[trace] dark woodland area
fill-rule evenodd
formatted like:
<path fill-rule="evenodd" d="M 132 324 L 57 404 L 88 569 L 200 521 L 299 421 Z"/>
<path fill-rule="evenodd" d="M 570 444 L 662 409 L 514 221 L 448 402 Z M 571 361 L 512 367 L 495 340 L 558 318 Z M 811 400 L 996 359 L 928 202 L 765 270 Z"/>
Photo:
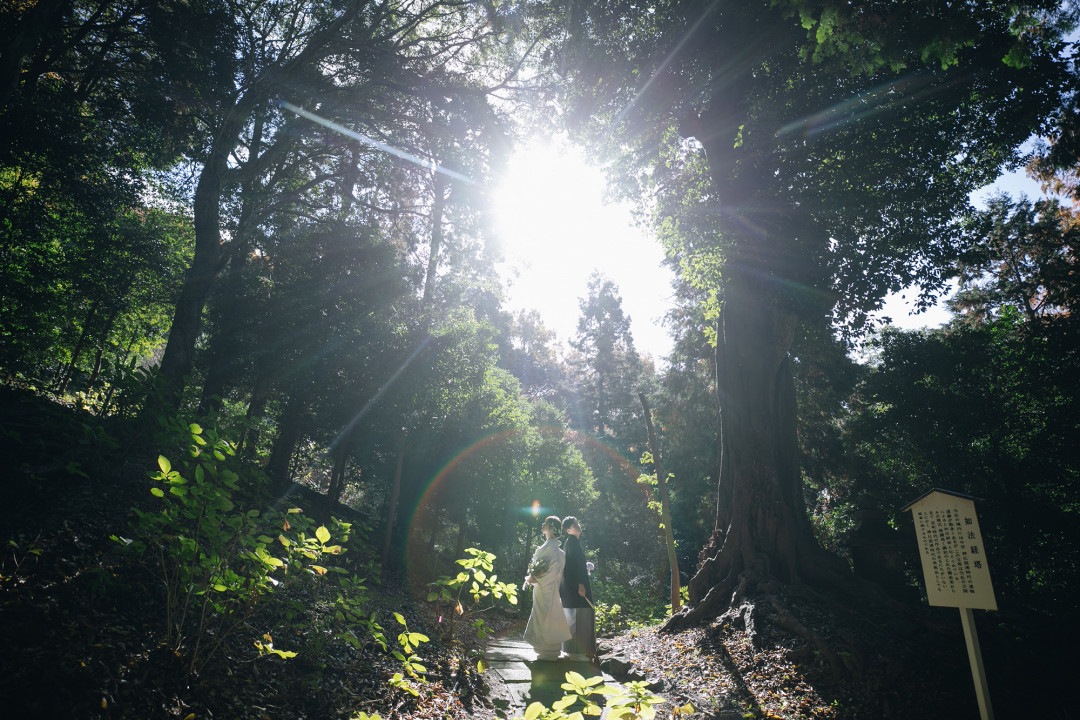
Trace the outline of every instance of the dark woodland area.
<path fill-rule="evenodd" d="M 492 638 L 521 637 L 533 602 L 522 586 L 546 515 L 582 518 L 603 668 L 639 694 L 607 699 L 610 718 L 980 718 L 959 612 L 928 597 L 911 503 L 936 487 L 973 500 L 997 607 L 974 614 L 996 717 L 1073 718 L 1080 581 L 1080 78 L 1076 3 L 780 0 L 710 2 L 375 0 L 35 0 L 0 4 L 0 442 L 7 511 L 0 516 L 0 696 L 13 718 L 508 718 L 483 652 Z M 677 293 L 665 324 L 675 344 L 659 359 L 637 349 L 619 287 L 599 270 L 591 277 L 573 338 L 557 338 L 536 311 L 510 312 L 500 266 L 507 248 L 492 224 L 494 189 L 514 150 L 533 136 L 564 135 L 604 166 L 612 196 L 634 205 L 641 224 L 663 247 Z M 944 301 L 952 319 L 937 329 L 899 330 L 875 314 L 894 292 L 914 293 L 923 309 Z M 971 194 L 1019 168 L 1043 188 L 1042 197 Z M 585 690 L 572 706 L 529 707 L 529 719 L 582 718 Z"/>

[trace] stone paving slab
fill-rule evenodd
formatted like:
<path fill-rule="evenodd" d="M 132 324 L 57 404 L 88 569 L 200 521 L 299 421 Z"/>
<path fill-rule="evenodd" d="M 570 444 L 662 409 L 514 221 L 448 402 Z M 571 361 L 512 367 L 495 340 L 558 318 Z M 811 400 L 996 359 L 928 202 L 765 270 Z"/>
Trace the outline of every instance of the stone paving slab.
<path fill-rule="evenodd" d="M 586 677 L 602 675 L 606 684 L 617 684 L 611 676 L 602 672 L 598 666 L 589 663 L 566 660 L 544 661 L 536 659 L 536 655 L 531 646 L 521 638 L 501 638 L 489 642 L 485 654 L 485 663 L 490 671 L 497 673 L 506 692 L 508 707 L 502 708 L 507 718 L 520 717 L 531 702 L 540 702 L 549 707 L 566 693 L 560 688 L 568 671 L 575 671 Z"/>
<path fill-rule="evenodd" d="M 489 669 L 499 674 L 503 681 L 509 683 L 526 683 L 531 682 L 532 677 L 529 668 L 521 663 L 509 663 L 492 661 L 489 665 Z"/>

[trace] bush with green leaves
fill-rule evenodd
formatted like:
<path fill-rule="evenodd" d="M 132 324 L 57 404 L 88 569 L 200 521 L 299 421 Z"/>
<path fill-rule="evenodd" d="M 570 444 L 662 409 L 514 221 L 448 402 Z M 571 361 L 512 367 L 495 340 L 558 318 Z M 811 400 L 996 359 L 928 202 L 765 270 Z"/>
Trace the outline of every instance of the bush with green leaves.
<path fill-rule="evenodd" d="M 666 583 L 658 573 L 658 569 L 645 567 L 632 563 L 610 560 L 603 565 L 603 570 L 593 573 L 592 585 L 595 598 L 597 635 L 608 636 L 627 630 L 660 623 L 670 614 L 670 605 L 664 605 L 667 598 L 664 589 Z"/>
<path fill-rule="evenodd" d="M 154 556 L 165 588 L 166 638 L 175 651 L 186 653 L 189 673 L 200 671 L 261 606 L 264 596 L 303 581 L 313 582 L 330 573 L 348 577 L 347 571 L 328 562 L 345 551 L 340 543 L 348 540 L 349 524 L 331 521 L 340 542 L 333 544 L 331 531 L 304 516 L 300 508 L 270 508 L 267 476 L 237 459 L 234 445 L 214 431 L 193 422 L 184 428 L 188 443 L 186 454 L 175 465 L 163 455 L 158 457 L 158 470 L 149 475 L 155 484 L 149 490 L 161 503 L 155 510 L 137 510 L 133 539 L 111 536 L 133 551 Z M 355 623 L 370 632 L 378 632 L 373 618 L 361 618 L 355 606 L 364 587 L 353 578 L 341 577 L 338 584 L 343 590 L 340 602 Z M 291 657 L 291 652 L 275 649 L 268 634 L 253 643 L 261 656 Z"/>
<path fill-rule="evenodd" d="M 483 639 L 491 632 L 480 614 L 496 608 L 498 601 L 504 599 L 511 605 L 517 605 L 517 589 L 515 585 L 502 582 L 494 572 L 494 554 L 475 548 L 468 548 L 464 551 L 470 556 L 456 561 L 463 568 L 454 577 L 442 576 L 431 584 L 433 590 L 426 595 L 429 602 L 435 602 L 440 622 L 446 617 L 445 629 L 447 642 L 453 642 L 456 618 L 460 616 L 470 619 L 479 639 Z M 472 604 L 467 606 L 462 603 L 463 592 L 472 597 Z"/>

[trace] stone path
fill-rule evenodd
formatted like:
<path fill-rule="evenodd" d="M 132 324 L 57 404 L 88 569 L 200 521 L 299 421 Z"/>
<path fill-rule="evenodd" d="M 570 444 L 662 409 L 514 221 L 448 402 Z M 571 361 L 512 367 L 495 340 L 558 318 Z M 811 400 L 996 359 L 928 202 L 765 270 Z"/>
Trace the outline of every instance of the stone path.
<path fill-rule="evenodd" d="M 548 707 L 566 694 L 561 687 L 567 671 L 575 671 L 587 678 L 603 674 L 605 684 L 615 684 L 614 678 L 602 672 L 597 665 L 567 660 L 539 661 L 531 646 L 521 638 L 502 638 L 488 642 L 484 660 L 489 672 L 497 673 L 502 685 L 501 691 L 493 695 L 492 699 L 502 717 L 513 718 L 522 716 L 526 707 L 533 702 L 539 701 Z"/>

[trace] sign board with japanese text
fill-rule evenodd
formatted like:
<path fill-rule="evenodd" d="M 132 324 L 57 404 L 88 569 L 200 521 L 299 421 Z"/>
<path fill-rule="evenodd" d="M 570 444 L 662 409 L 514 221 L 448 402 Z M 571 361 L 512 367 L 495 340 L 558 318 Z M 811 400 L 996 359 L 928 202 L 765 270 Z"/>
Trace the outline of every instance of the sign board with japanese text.
<path fill-rule="evenodd" d="M 946 491 L 934 489 L 903 508 L 913 513 L 929 605 L 992 610 L 997 607 L 973 498 Z"/>

